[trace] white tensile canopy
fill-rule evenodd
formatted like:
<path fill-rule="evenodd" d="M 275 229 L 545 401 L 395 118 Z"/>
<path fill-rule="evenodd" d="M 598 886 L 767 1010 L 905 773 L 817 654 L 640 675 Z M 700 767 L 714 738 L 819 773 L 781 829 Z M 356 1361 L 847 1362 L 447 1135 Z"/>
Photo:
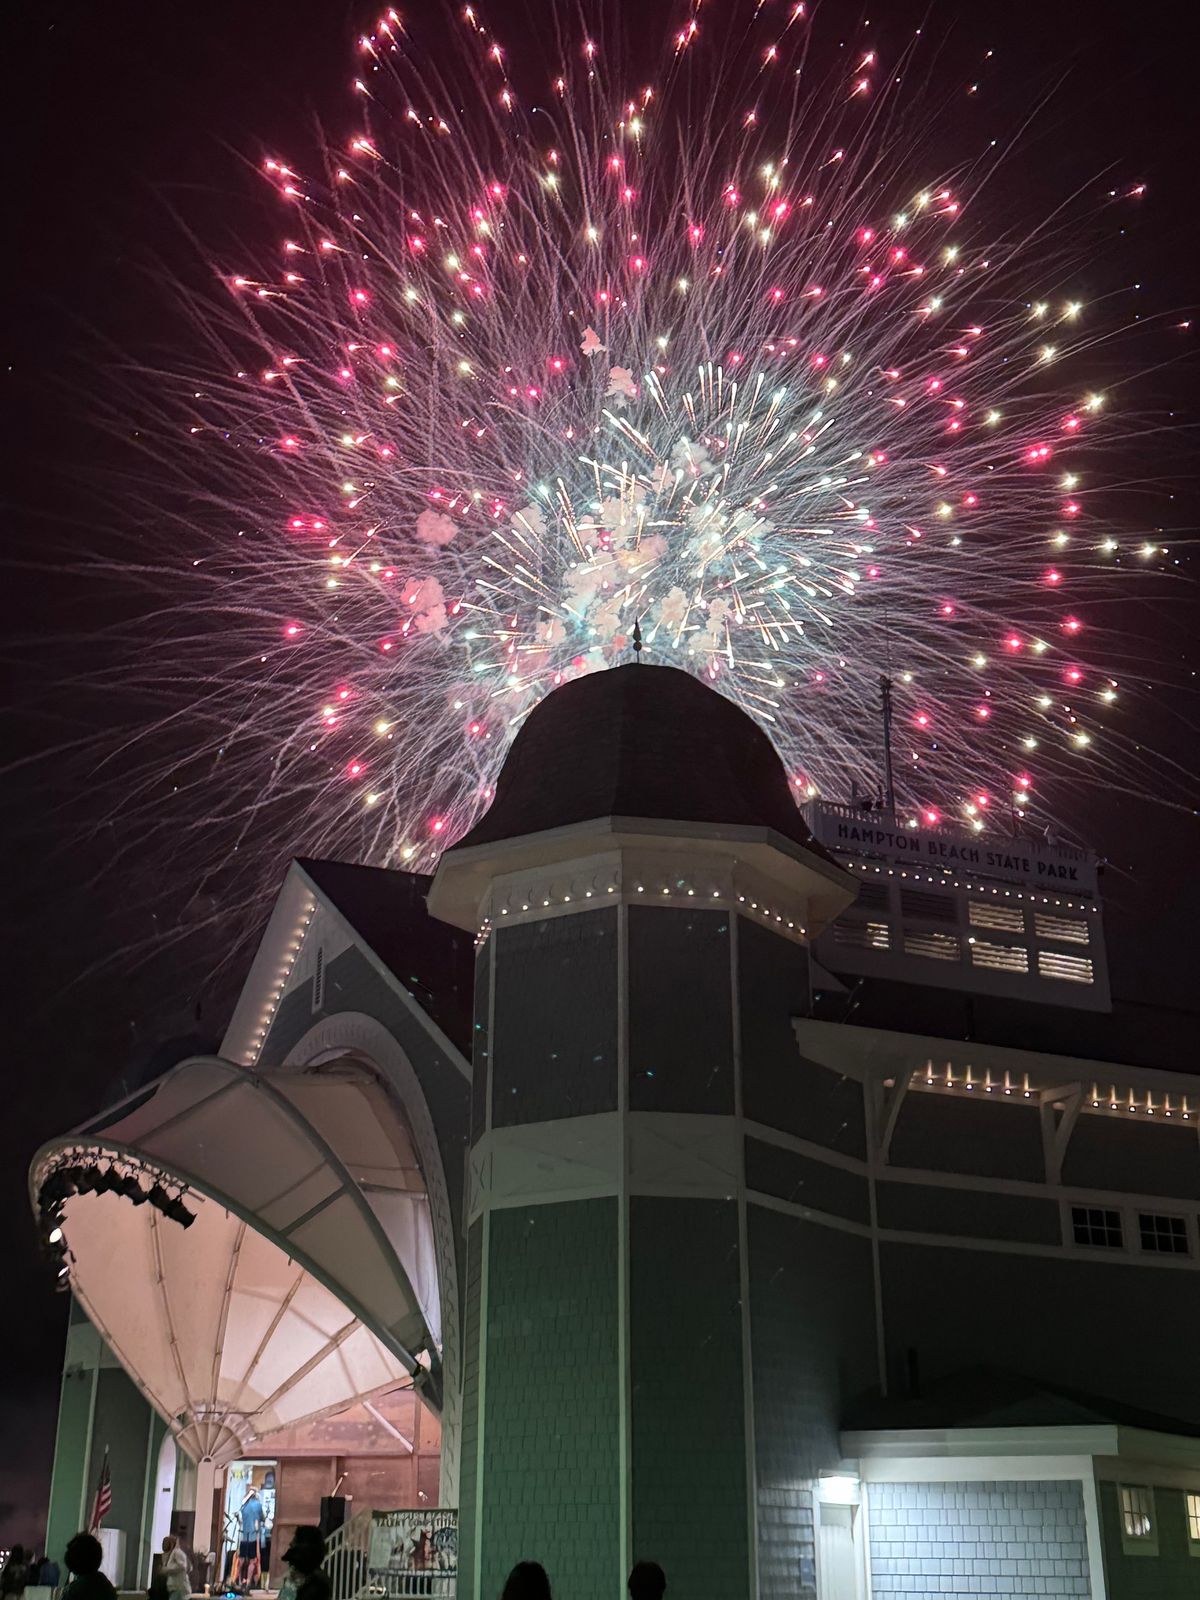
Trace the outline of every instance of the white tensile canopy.
<path fill-rule="evenodd" d="M 337 1411 L 417 1377 L 434 1403 L 440 1336 L 438 1285 L 428 1199 L 411 1140 L 392 1100 L 362 1066 L 345 1059 L 309 1072 L 254 1072 L 213 1057 L 188 1061 L 102 1120 L 45 1147 L 34 1166 L 34 1198 L 56 1169 L 85 1167 L 140 1172 L 143 1189 L 157 1179 L 187 1186 L 182 1200 L 195 1219 L 186 1229 L 157 1206 L 118 1192 L 75 1192 L 62 1200 L 62 1231 L 71 1257 L 71 1288 L 115 1353 L 194 1458 L 224 1462 L 245 1454 L 273 1431 Z"/>

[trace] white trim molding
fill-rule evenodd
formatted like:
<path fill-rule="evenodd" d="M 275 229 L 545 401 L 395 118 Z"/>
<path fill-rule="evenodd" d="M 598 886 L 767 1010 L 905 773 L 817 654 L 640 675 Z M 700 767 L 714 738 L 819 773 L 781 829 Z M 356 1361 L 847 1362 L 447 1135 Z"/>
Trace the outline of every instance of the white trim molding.
<path fill-rule="evenodd" d="M 284 1064 L 285 1068 L 304 1068 L 335 1057 L 348 1056 L 366 1064 L 383 1077 L 398 1102 L 414 1142 L 425 1183 L 431 1217 L 441 1302 L 442 1412 L 441 1497 L 446 1504 L 457 1504 L 461 1408 L 461 1341 L 457 1242 L 444 1167 L 431 1112 L 418 1078 L 406 1053 L 383 1024 L 363 1013 L 339 1012 L 317 1023 L 293 1047 Z"/>
<path fill-rule="evenodd" d="M 565 882 L 604 858 L 663 860 L 680 863 L 699 900 L 702 880 L 711 871 L 734 869 L 751 874 L 761 888 L 748 890 L 746 897 L 771 906 L 771 920 L 805 922 L 814 935 L 851 903 L 857 891 L 851 877 L 818 847 L 810 849 L 767 828 L 634 818 L 604 817 L 527 836 L 446 850 L 440 861 L 427 903 L 433 916 L 476 934 L 494 924 L 504 909 L 503 900 L 492 906 L 498 888 L 501 896 L 525 883 Z M 576 902 L 542 889 L 542 893 L 524 894 L 516 904 L 529 913 L 546 912 Z M 648 876 L 641 875 L 642 893 L 652 892 Z M 783 910 L 788 903 L 796 907 L 796 913 Z"/>

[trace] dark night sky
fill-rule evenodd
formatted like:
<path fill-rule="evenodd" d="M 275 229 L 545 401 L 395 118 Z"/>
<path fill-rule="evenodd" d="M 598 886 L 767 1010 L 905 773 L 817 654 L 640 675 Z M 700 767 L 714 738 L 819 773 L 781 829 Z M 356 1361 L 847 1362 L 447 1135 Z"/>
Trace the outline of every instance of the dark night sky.
<path fill-rule="evenodd" d="M 61 737 L 41 698 L 64 636 L 79 627 L 78 598 L 61 579 L 33 569 L 78 538 L 92 544 L 89 475 L 111 465 L 112 439 L 95 424 L 107 396 L 106 349 L 129 355 L 174 337 L 173 311 L 148 291 L 147 265 L 158 256 L 175 275 L 204 272 L 172 211 L 209 247 L 225 243 L 240 217 L 251 235 L 264 221 L 259 181 L 249 167 L 267 151 L 308 151 L 315 115 L 337 130 L 351 125 L 351 44 L 372 10 L 332 0 L 203 0 L 188 6 L 128 0 L 46 3 L 5 16 L 3 213 L 10 223 L 0 369 L 5 407 L 4 525 L 9 635 L 43 641 L 13 662 L 8 756 L 36 756 Z M 5 781 L 7 1043 L 0 1167 L 0 1542 L 35 1538 L 46 1498 L 65 1310 L 38 1258 L 24 1190 L 28 1159 L 41 1142 L 94 1110 L 125 1071 L 169 1064 L 172 1039 L 217 1039 L 229 981 L 197 981 L 221 951 L 210 933 L 134 964 L 106 961 L 113 950 L 148 939 L 173 916 L 165 903 L 155 924 L 116 870 L 104 872 L 105 839 L 87 835 L 86 793 L 68 792 L 54 760 L 21 767 Z M 909 4 L 883 0 L 876 25 L 884 45 L 922 20 L 928 33 L 947 36 L 938 77 L 994 48 L 998 119 L 1057 83 L 1015 193 L 1032 214 L 1105 172 L 1150 186 L 1128 240 L 1112 242 L 1122 270 L 1142 281 L 1147 311 L 1195 315 L 1198 253 L 1196 55 L 1200 23 L 1167 22 L 1189 9 L 1066 0 Z M 1182 1065 L 1194 1066 L 1197 1000 L 1189 947 L 1198 881 L 1196 819 L 1129 800 L 1091 799 L 1080 823 L 1112 862 L 1107 881 L 1117 994 L 1176 1008 Z M 1177 433 L 1154 440 L 1134 469 L 1162 483 L 1154 517 L 1174 534 L 1195 526 L 1196 365 L 1187 359 L 1147 380 L 1146 404 L 1176 411 Z M 1195 662 L 1200 606 L 1184 594 L 1132 622 L 1153 645 L 1162 675 L 1183 684 Z M 484 7 L 515 46 L 552 0 Z M 1200 768 L 1200 740 L 1165 720 L 1148 741 L 1165 740 L 1193 772 Z M 856 37 L 860 8 L 829 0 L 817 10 Z M 635 23 L 662 6 L 621 0 L 622 19 L 636 53 Z"/>

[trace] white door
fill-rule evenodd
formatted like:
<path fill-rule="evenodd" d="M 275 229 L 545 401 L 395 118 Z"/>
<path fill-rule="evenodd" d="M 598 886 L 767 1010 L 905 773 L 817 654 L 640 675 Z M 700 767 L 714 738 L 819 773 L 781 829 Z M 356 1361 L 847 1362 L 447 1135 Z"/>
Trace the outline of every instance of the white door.
<path fill-rule="evenodd" d="M 859 1600 L 859 1564 L 855 1537 L 858 1506 L 821 1503 L 819 1507 L 818 1552 L 818 1586 L 819 1600 Z"/>

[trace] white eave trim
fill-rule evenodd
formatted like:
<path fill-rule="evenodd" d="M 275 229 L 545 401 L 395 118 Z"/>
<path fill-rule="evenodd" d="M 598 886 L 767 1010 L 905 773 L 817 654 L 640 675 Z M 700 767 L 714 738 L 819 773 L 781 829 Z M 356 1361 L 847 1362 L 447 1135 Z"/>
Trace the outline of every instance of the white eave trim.
<path fill-rule="evenodd" d="M 1114 1424 L 1050 1427 L 969 1427 L 940 1429 L 918 1428 L 842 1432 L 839 1443 L 843 1456 L 871 1464 L 895 1461 L 1031 1457 L 1089 1457 L 1118 1454 L 1120 1431 Z"/>
<path fill-rule="evenodd" d="M 929 1059 L 944 1070 L 947 1064 L 965 1069 L 1022 1072 L 1035 1070 L 1064 1085 L 1077 1082 L 1138 1086 L 1165 1093 L 1200 1096 L 1200 1075 L 1097 1061 L 980 1042 L 950 1039 L 806 1018 L 793 1018 L 793 1029 L 801 1052 L 812 1061 L 861 1080 L 919 1071 Z"/>
<path fill-rule="evenodd" d="M 648 848 L 691 851 L 743 861 L 774 882 L 787 885 L 808 902 L 808 922 L 814 935 L 850 905 L 858 891 L 856 881 L 815 842 L 805 845 L 766 826 L 604 816 L 530 834 L 446 850 L 438 863 L 428 900 L 432 916 L 471 932 L 479 926 L 482 905 L 491 882 L 500 876 L 567 863 L 603 850 Z"/>
<path fill-rule="evenodd" d="M 307 926 L 319 898 L 314 887 L 294 861 L 289 866 L 220 1047 L 220 1056 L 243 1067 L 254 1066 L 299 950 L 294 948 L 298 929 Z"/>
<path fill-rule="evenodd" d="M 1114 1424 L 1104 1423 L 1042 1427 L 970 1427 L 939 1429 L 892 1429 L 842 1432 L 839 1445 L 844 1457 L 860 1461 L 865 1478 L 880 1472 L 889 1477 L 917 1462 L 924 1463 L 923 1477 L 936 1462 L 943 1472 L 950 1463 L 967 1460 L 993 1463 L 1023 1459 L 1090 1460 L 1101 1478 L 1126 1478 L 1144 1468 L 1162 1468 L 1183 1474 L 1180 1480 L 1200 1486 L 1200 1438 Z"/>
<path fill-rule="evenodd" d="M 1200 1487 L 1197 1475 L 1200 1471 L 1200 1438 L 1190 1437 L 1131 1427 L 1120 1427 L 1119 1432 L 1119 1448 L 1117 1452 L 1123 1463 L 1138 1461 L 1189 1469 L 1192 1480 Z"/>
<path fill-rule="evenodd" d="M 272 1022 L 275 1008 L 284 991 L 288 974 L 299 952 L 295 947 L 297 927 L 319 906 L 358 950 L 462 1076 L 470 1082 L 471 1069 L 460 1052 L 345 916 L 296 861 L 291 862 L 221 1045 L 220 1056 L 247 1068 L 257 1062 L 264 1038 L 257 1036 L 268 1013 Z"/>

